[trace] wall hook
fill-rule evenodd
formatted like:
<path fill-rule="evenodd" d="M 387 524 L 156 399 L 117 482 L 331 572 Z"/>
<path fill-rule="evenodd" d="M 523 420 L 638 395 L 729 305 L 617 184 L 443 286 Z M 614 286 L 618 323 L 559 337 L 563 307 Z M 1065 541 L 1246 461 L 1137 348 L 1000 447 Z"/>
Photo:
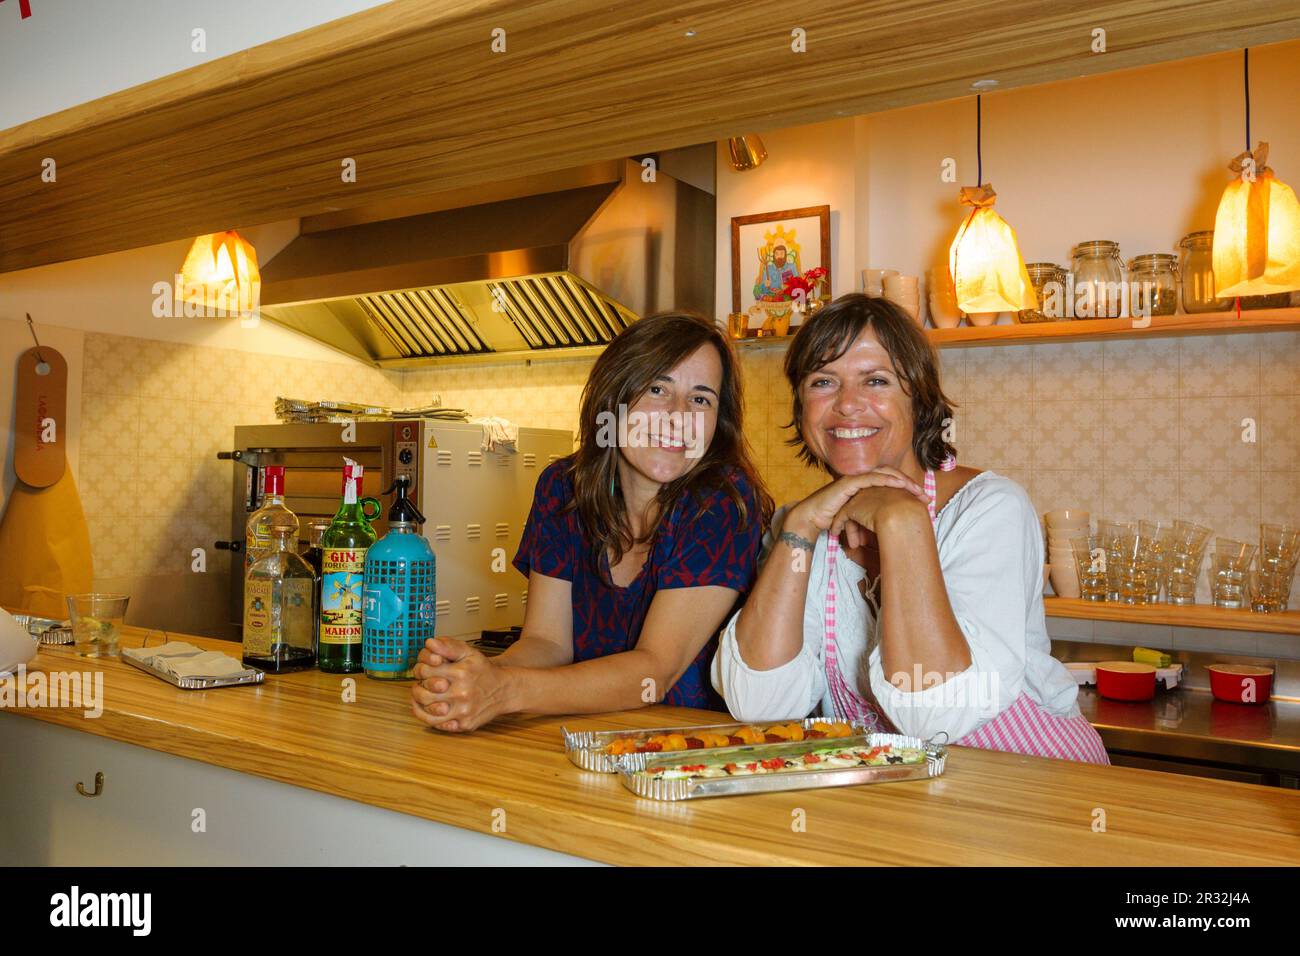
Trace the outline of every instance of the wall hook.
<path fill-rule="evenodd" d="M 76 787 L 77 792 L 86 797 L 95 797 L 100 796 L 103 790 L 104 776 L 103 772 L 97 772 L 94 779 L 94 792 L 87 792 L 82 782 L 77 782 Z"/>

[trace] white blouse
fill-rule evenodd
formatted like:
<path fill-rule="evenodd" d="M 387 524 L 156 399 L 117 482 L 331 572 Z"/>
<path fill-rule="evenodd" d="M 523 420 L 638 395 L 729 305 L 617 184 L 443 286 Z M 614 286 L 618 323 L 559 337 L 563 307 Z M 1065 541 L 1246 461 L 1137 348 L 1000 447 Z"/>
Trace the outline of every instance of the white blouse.
<path fill-rule="evenodd" d="M 956 742 L 1011 706 L 1023 692 L 1054 717 L 1079 717 L 1076 683 L 1063 664 L 1051 656 L 1043 605 L 1043 540 L 1037 514 L 1024 489 L 1008 478 L 986 470 L 967 481 L 940 510 L 935 530 L 940 564 L 951 607 L 968 644 L 972 661 L 970 667 L 946 680 L 943 675 L 922 676 L 919 691 L 903 692 L 886 680 L 880 661 L 878 608 L 864 599 L 858 585 L 866 576 L 864 569 L 840 553 L 834 569 L 837 576 L 836 643 L 838 666 L 848 686 L 876 704 L 903 734 L 925 738 L 942 731 Z M 791 661 L 770 670 L 754 670 L 742 660 L 735 634 L 736 620 L 748 610 L 743 607 L 727 623 L 712 664 L 712 682 L 737 720 L 762 721 L 808 716 L 819 708 L 822 715 L 836 715 L 825 672 L 824 627 L 828 575 L 826 531 L 815 542 L 804 612 L 802 649 Z M 764 539 L 761 561 L 770 555 L 789 505 L 778 510 Z"/>

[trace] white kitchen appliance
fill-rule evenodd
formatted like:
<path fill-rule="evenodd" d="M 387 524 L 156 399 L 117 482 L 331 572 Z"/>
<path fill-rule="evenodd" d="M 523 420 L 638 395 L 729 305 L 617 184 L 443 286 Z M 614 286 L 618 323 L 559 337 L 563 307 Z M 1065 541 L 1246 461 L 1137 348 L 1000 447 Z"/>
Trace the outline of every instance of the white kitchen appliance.
<path fill-rule="evenodd" d="M 465 638 L 522 624 L 528 584 L 512 565 L 540 473 L 550 463 L 573 452 L 572 432 L 520 427 L 515 452 L 483 451 L 483 426 L 424 419 L 394 421 L 353 423 L 346 434 L 343 424 L 291 424 L 235 427 L 235 450 L 219 455 L 248 466 L 234 474 L 231 541 L 217 544 L 232 549 L 231 610 L 232 637 L 237 637 L 243 602 L 243 546 L 246 516 L 261 504 L 261 470 L 270 464 L 285 466 L 285 503 L 299 518 L 306 539 L 306 523 L 314 517 L 331 517 L 338 505 L 344 456 L 365 465 L 362 494 L 377 497 L 401 474 L 411 478 L 411 497 L 427 519 L 422 530 L 436 552 L 437 635 Z M 374 527 L 379 537 L 385 534 L 388 499 Z"/>

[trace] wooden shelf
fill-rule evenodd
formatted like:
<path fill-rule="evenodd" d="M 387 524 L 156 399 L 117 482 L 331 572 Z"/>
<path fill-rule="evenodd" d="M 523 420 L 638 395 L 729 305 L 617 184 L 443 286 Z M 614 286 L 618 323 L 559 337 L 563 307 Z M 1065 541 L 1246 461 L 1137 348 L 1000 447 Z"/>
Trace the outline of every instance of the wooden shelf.
<path fill-rule="evenodd" d="M 1277 613 L 1262 613 L 1201 605 L 1179 606 L 1165 604 L 1142 606 L 1127 605 L 1048 596 L 1043 598 L 1047 617 L 1073 618 L 1159 625 L 1300 635 L 1300 611 L 1288 611 Z"/>
<path fill-rule="evenodd" d="M 937 347 L 964 347 L 1006 344 L 1029 344 L 1033 342 L 1065 342 L 1157 337 L 1198 334 L 1223 334 L 1300 329 L 1300 308 L 1285 308 L 1236 312 L 1152 317 L 1146 326 L 1135 326 L 1133 319 L 1093 319 L 1038 323 L 925 330 Z"/>
<path fill-rule="evenodd" d="M 1186 335 L 1239 333 L 1300 330 L 1300 308 L 1292 308 L 1243 311 L 1239 317 L 1235 312 L 1155 317 L 1145 327 L 1134 327 L 1132 319 L 1097 319 L 978 327 L 964 326 L 953 329 L 925 329 L 926 333 L 937 348 L 955 348 L 998 345 L 1024 345 L 1039 342 L 1064 342 L 1151 338 Z M 769 336 L 734 340 L 739 348 L 784 347 L 794 336 Z"/>

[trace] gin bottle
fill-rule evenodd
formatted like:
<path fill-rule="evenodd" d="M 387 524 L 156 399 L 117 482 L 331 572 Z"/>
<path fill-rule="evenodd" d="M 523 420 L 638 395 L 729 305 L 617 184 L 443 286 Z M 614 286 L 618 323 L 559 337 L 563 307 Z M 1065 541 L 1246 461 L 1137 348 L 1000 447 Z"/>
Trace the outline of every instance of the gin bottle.
<path fill-rule="evenodd" d="M 363 617 L 362 592 L 366 552 L 376 539 L 376 533 L 370 523 L 382 510 L 375 498 L 359 499 L 364 467 L 349 459 L 344 459 L 343 495 L 339 508 L 321 540 L 322 566 L 318 662 L 320 670 L 331 673 L 353 673 L 362 671 Z"/>

